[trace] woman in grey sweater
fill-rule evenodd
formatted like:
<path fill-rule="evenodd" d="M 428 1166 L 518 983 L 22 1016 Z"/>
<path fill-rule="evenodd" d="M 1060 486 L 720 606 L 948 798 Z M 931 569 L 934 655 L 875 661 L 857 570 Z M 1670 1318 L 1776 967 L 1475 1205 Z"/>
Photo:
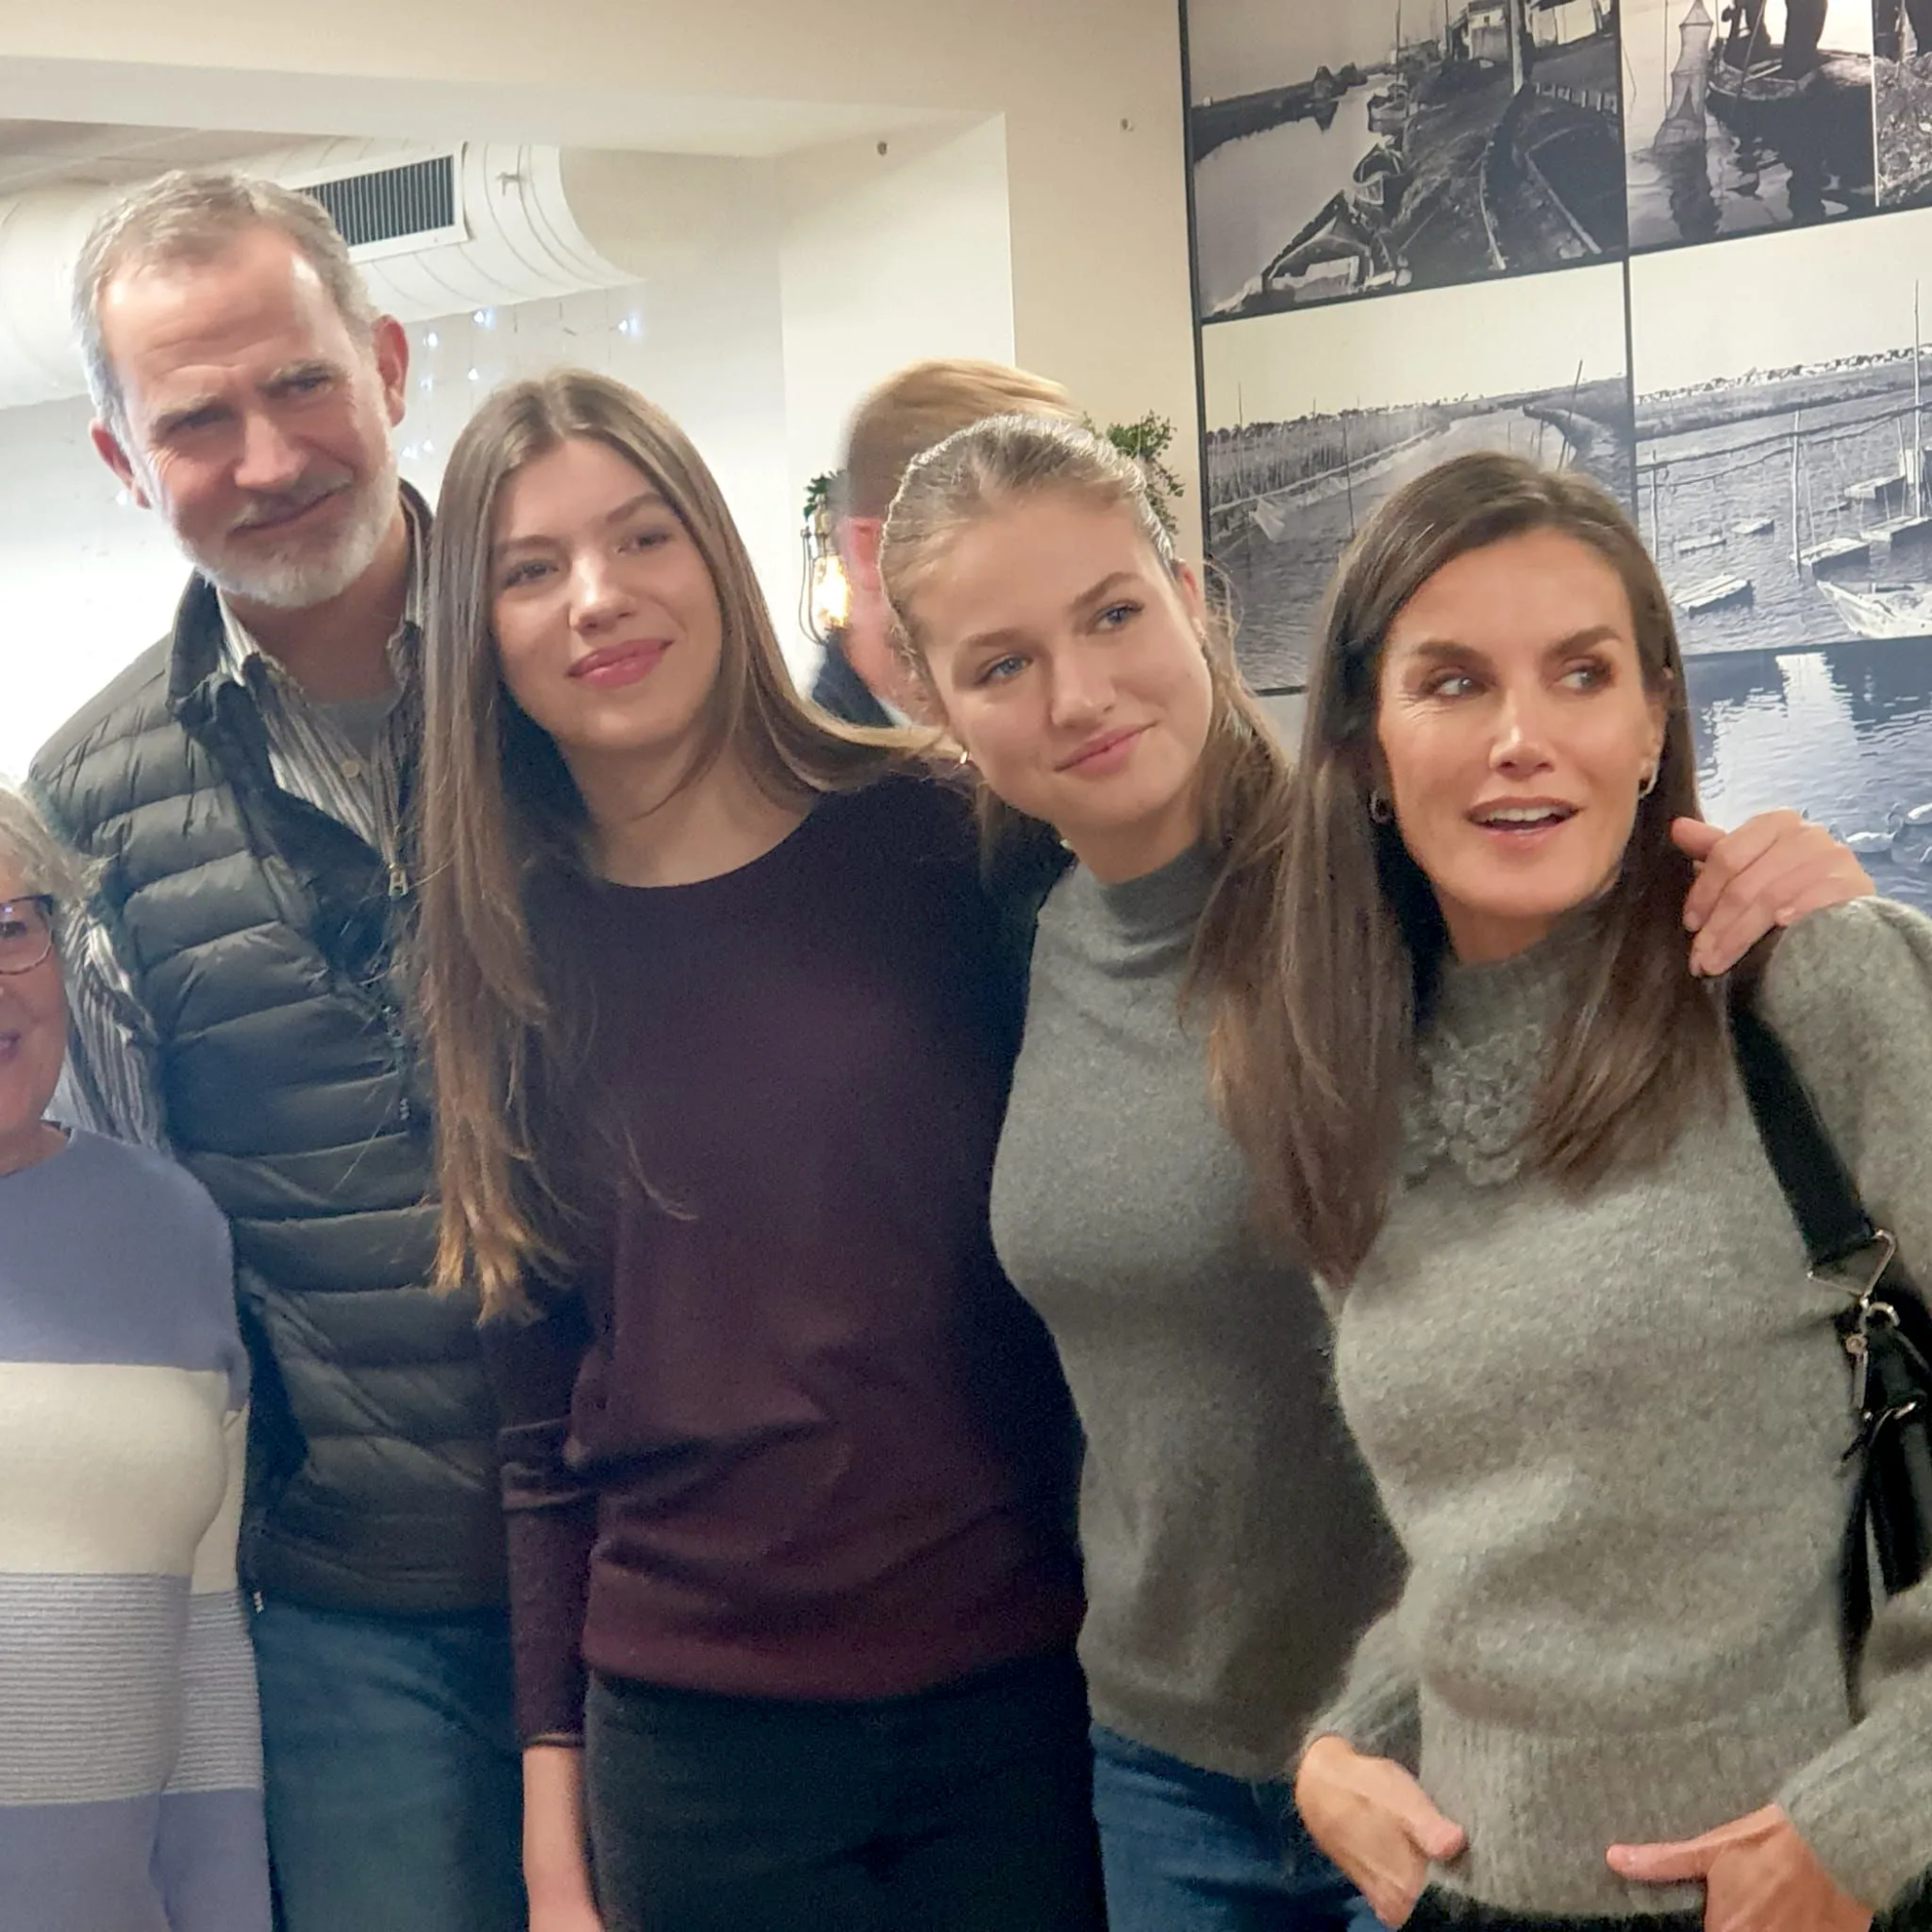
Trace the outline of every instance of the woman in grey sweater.
<path fill-rule="evenodd" d="M 1488 455 L 1458 459 L 1391 497 L 1346 559 L 1329 610 L 1287 833 L 1287 887 L 1264 944 L 1286 996 L 1246 1038 L 1262 1076 L 1234 1097 L 1264 1207 L 1312 1259 L 1335 1310 L 1337 1387 L 1411 1566 L 1400 1605 L 1370 1634 L 1301 1759 L 1295 1793 L 1312 1831 L 1390 1922 L 1422 1925 L 1701 1924 L 1711 1932 L 1860 1932 L 1932 1858 L 1932 1588 L 1887 1602 L 1847 1688 L 1838 1575 L 1853 1481 L 1847 1362 L 1833 1321 L 1843 1292 L 1815 1281 L 1735 1073 L 1717 993 L 1678 971 L 1677 909 L 1690 872 L 1668 825 L 1695 809 L 1691 738 L 1669 601 L 1622 509 L 1588 481 Z M 1823 914 L 1781 938 L 1757 994 L 1876 1217 L 1913 1256 L 1932 1256 L 1932 922 L 1873 898 Z"/>
<path fill-rule="evenodd" d="M 994 1231 L 1009 1272 L 1052 1327 L 1089 1438 L 1080 1518 L 1091 1610 L 1081 1645 L 1096 1721 L 1096 1790 L 1113 1932 L 1266 1932 L 1373 1924 L 1373 1916 L 1308 1841 L 1288 1796 L 1287 1770 L 1355 1638 L 1394 1582 L 1388 1536 L 1329 1401 L 1322 1323 L 1305 1276 L 1266 1250 L 1248 1226 L 1249 1177 L 1211 1102 L 1209 1078 L 1237 1093 L 1254 1012 L 1278 1005 L 1278 979 L 1258 949 L 1279 893 L 1290 776 L 1128 464 L 1077 429 L 1009 418 L 952 437 L 916 465 L 889 519 L 882 560 L 886 585 L 929 699 L 980 767 L 996 842 L 1057 830 L 1073 857 L 1040 909 L 1028 1026 L 994 1182 Z M 1719 971 L 1770 924 L 1869 886 L 1823 833 L 1781 813 L 1728 835 L 1687 824 L 1677 834 L 1707 866 L 1690 906 L 1702 966 Z"/>

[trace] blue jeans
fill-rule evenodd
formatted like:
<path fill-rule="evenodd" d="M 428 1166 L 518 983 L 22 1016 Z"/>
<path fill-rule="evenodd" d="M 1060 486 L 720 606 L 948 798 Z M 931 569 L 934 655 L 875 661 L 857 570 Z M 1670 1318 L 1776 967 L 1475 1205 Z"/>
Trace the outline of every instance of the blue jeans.
<path fill-rule="evenodd" d="M 1093 1726 L 1094 1805 L 1100 1835 L 1109 1932 L 1380 1932 L 1379 1922 L 1365 1901 L 1310 1838 L 1295 1810 L 1288 1782 L 1250 1781 L 1193 1766 L 1097 1725 Z"/>
<path fill-rule="evenodd" d="M 271 1598 L 254 1613 L 253 1631 L 262 1703 L 269 1835 L 282 1932 L 523 1932 L 526 1912 L 521 1875 L 521 1761 L 513 1720 L 508 1619 L 502 1611 L 418 1619 L 318 1610 Z"/>

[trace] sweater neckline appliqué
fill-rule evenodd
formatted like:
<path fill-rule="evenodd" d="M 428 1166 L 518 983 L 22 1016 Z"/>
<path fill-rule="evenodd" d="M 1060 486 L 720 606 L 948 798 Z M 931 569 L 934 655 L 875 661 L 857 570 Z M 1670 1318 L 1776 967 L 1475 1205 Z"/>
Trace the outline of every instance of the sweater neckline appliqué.
<path fill-rule="evenodd" d="M 1513 1181 L 1522 1171 L 1525 1139 L 1548 1061 L 1550 1029 L 1575 984 L 1575 967 L 1597 934 L 1597 921 L 1586 917 L 1566 922 L 1546 940 L 1507 960 L 1473 965 L 1446 962 L 1432 1012 L 1418 1032 L 1410 1079 L 1404 1097 L 1400 1179 L 1414 1182 L 1439 1162 L 1452 1163 L 1473 1185 L 1497 1186 Z"/>

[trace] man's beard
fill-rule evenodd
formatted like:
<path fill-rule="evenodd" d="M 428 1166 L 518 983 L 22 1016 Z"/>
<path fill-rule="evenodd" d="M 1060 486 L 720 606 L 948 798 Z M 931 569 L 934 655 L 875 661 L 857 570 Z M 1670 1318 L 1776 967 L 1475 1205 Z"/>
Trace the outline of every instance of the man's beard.
<path fill-rule="evenodd" d="M 398 512 L 398 471 L 393 448 L 384 442 L 382 466 L 355 487 L 352 513 L 325 548 L 313 536 L 289 541 L 284 554 L 275 554 L 272 537 L 255 539 L 250 555 L 230 555 L 232 531 L 215 546 L 196 547 L 176 533 L 176 541 L 192 565 L 228 598 L 270 609 L 298 611 L 329 602 L 352 586 L 373 564 Z M 326 488 L 262 501 L 257 508 L 299 509 L 328 493 Z"/>

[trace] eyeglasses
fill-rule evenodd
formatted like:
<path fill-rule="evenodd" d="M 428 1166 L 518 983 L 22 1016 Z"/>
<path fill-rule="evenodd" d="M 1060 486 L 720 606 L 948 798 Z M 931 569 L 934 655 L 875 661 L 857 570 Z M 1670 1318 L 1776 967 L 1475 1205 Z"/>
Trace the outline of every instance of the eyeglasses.
<path fill-rule="evenodd" d="M 0 976 L 24 974 L 43 964 L 52 952 L 54 938 L 54 899 L 49 895 L 33 895 L 11 900 L 0 900 Z"/>

